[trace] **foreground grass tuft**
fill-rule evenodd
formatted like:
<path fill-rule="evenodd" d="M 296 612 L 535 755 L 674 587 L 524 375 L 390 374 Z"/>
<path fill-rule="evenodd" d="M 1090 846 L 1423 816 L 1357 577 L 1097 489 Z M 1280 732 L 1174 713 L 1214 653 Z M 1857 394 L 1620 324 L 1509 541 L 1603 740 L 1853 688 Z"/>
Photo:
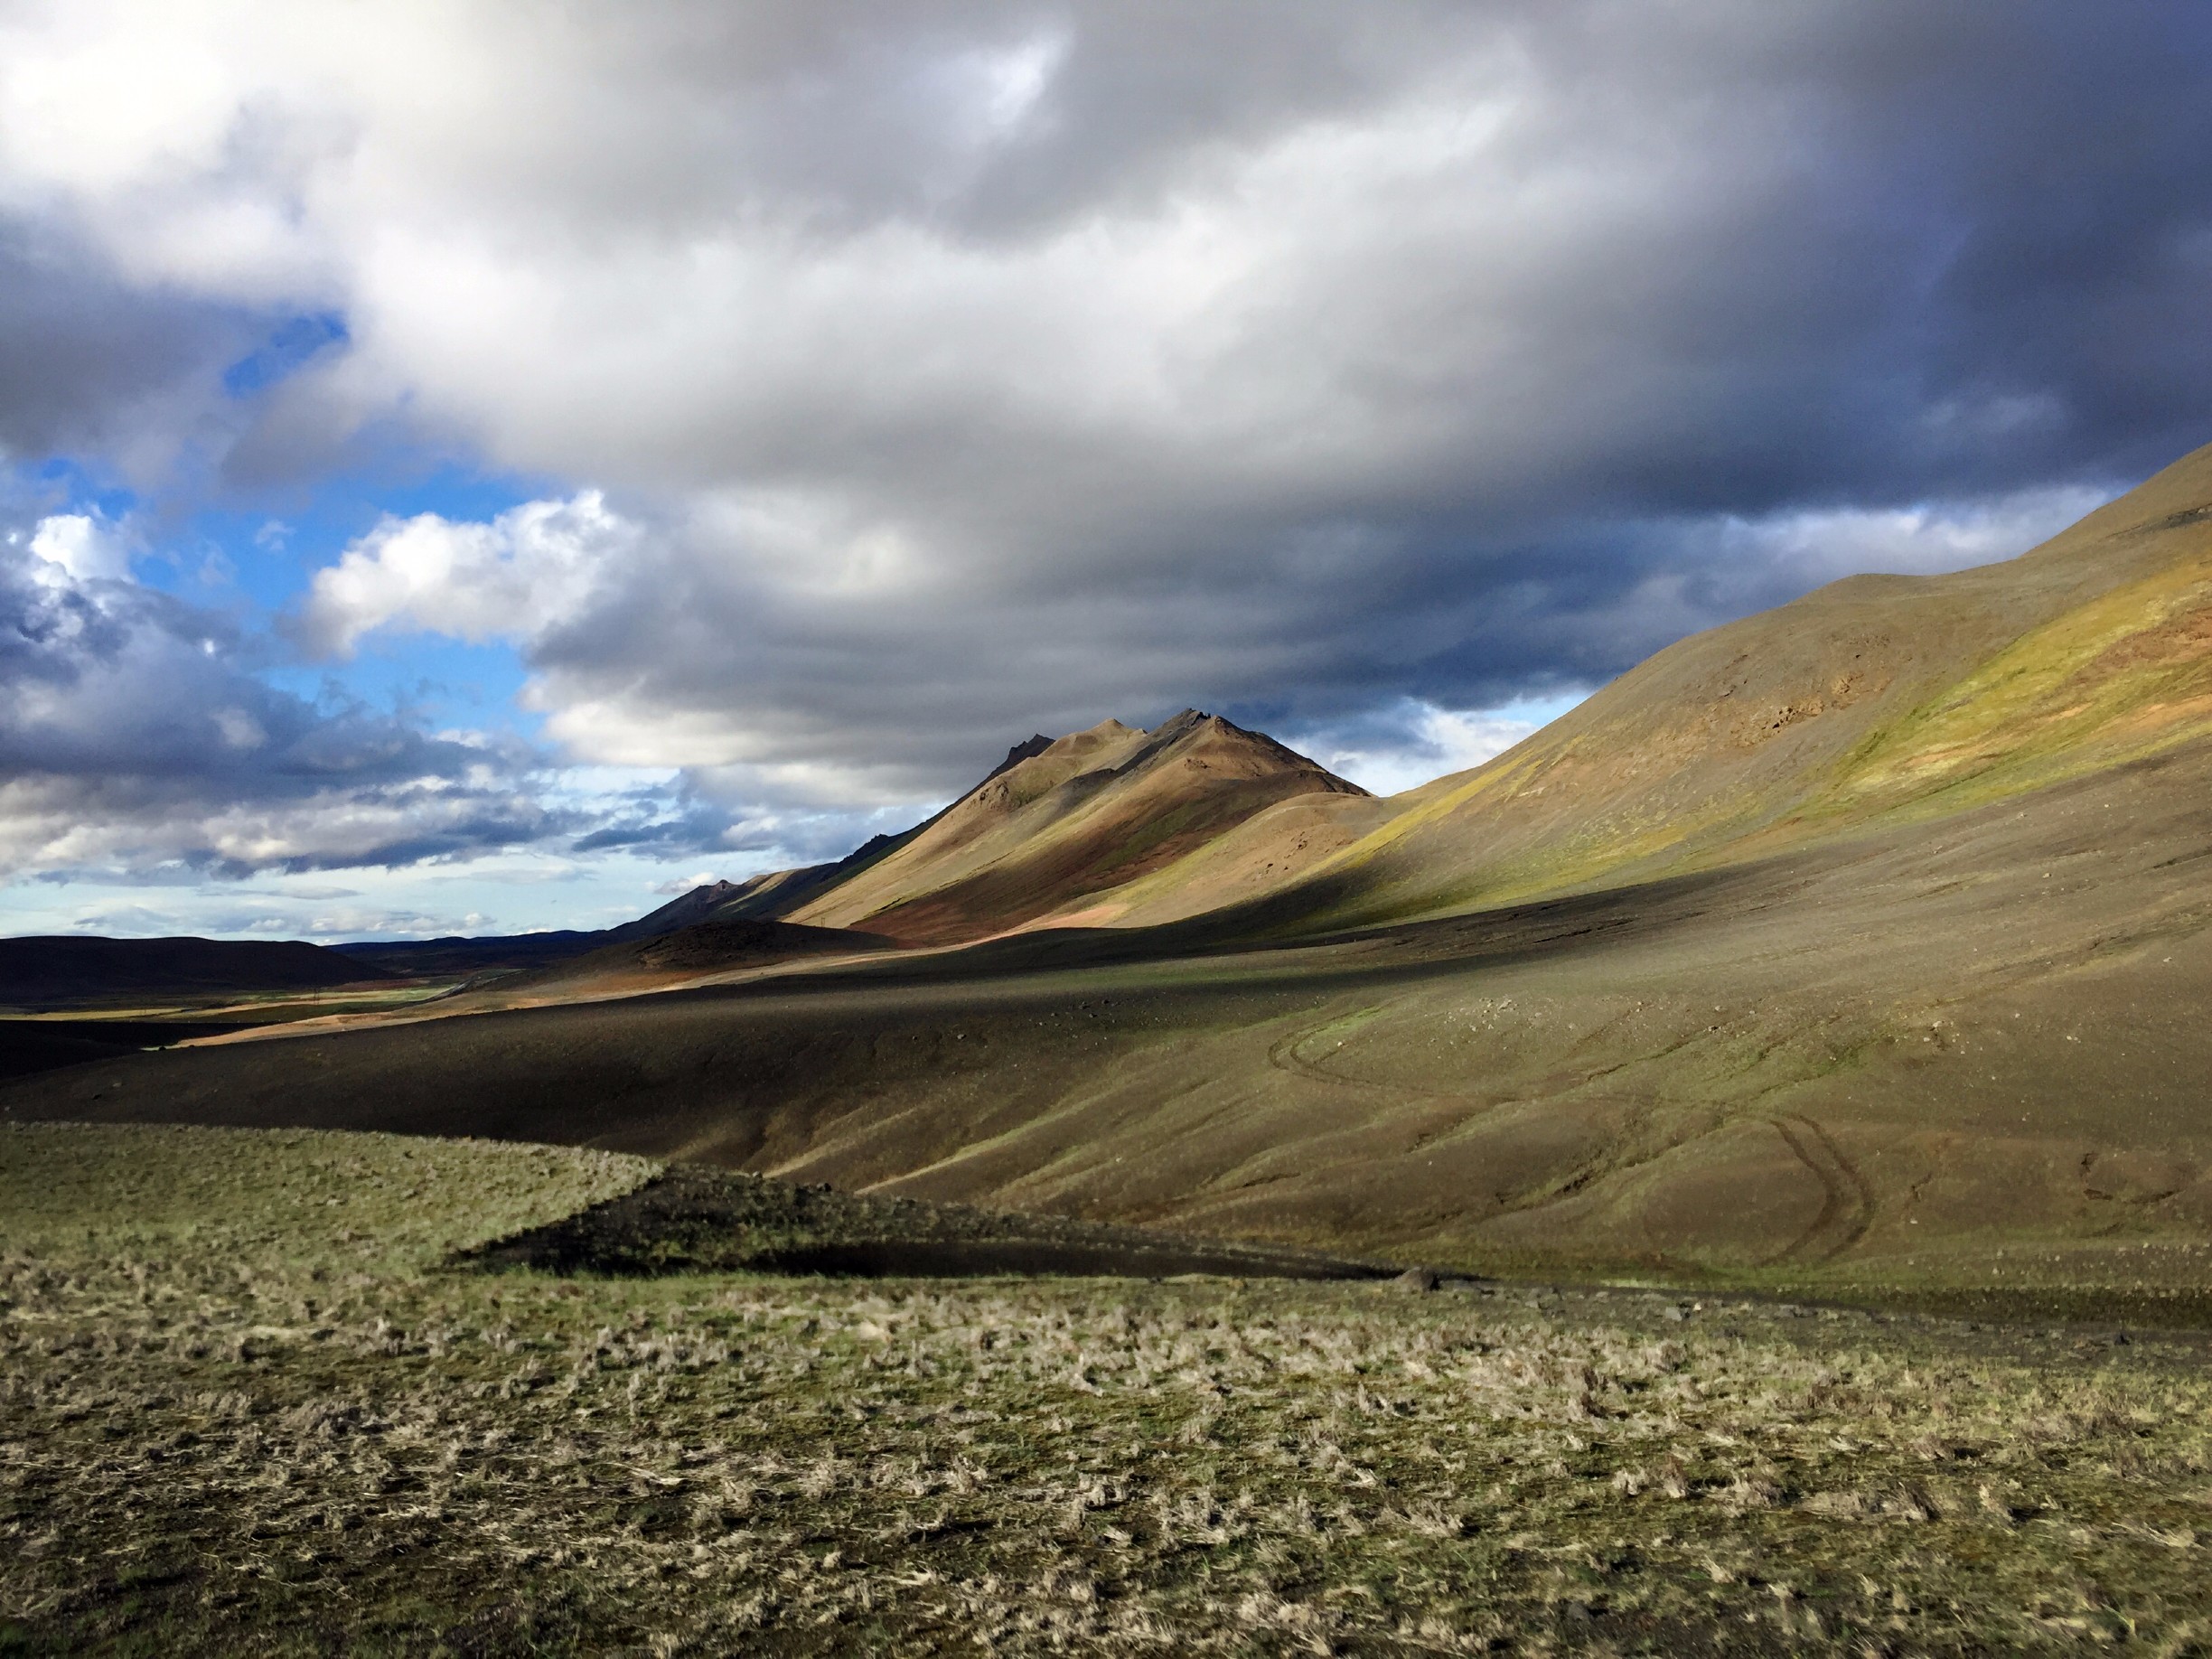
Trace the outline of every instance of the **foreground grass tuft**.
<path fill-rule="evenodd" d="M 2212 1642 L 2212 1387 L 2193 1339 L 1977 1330 L 1909 1318 L 1617 1292 L 1220 1280 L 863 1281 L 702 1274 L 617 1279 L 455 1270 L 448 1255 L 636 1188 L 652 1167 L 585 1152 L 360 1136 L 53 1127 L 0 1130 L 0 1652 L 890 1652 L 983 1645 L 1012 1652 L 2056 1652 L 2105 1640 L 2179 1654 Z"/>

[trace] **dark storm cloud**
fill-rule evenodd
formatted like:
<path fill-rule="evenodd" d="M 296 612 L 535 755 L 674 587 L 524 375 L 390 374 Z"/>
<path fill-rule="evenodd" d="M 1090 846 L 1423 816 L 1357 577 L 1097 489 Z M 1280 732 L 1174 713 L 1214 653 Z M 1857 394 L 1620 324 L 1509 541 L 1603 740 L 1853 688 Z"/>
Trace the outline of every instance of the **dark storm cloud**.
<path fill-rule="evenodd" d="M 84 450 L 117 452 L 127 461 L 145 450 L 165 455 L 187 437 L 230 356 L 251 338 L 237 314 L 170 294 L 141 292 L 123 283 L 84 248 L 0 217 L 0 460 Z"/>
<path fill-rule="evenodd" d="M 1026 733 L 1219 705 L 1302 726 L 1405 724 L 1408 698 L 1457 709 L 1605 679 L 1673 637 L 1861 567 L 1930 568 L 2015 553 L 2096 498 L 2212 436 L 2212 13 L 2185 0 L 1874 0 L 1504 4 L 664 4 L 525 17 L 488 7 L 328 26 L 218 54 L 238 84 L 202 95 L 148 156 L 206 158 L 182 202 L 274 204 L 237 245 L 183 238 L 147 164 L 49 181 L 98 241 L 187 283 L 195 293 L 332 313 L 351 343 L 272 396 L 231 476 L 294 471 L 390 418 L 568 487 L 535 519 L 384 528 L 303 604 L 299 637 L 339 655 L 376 627 L 515 641 L 553 736 L 586 759 L 686 768 L 690 796 L 601 830 L 599 846 L 701 844 L 716 819 L 921 799 L 961 785 Z M 181 33 L 237 46 L 225 23 L 185 12 Z M 406 63 L 435 66 L 442 96 L 426 102 Z M 253 117 L 220 144 L 220 105 Z"/>

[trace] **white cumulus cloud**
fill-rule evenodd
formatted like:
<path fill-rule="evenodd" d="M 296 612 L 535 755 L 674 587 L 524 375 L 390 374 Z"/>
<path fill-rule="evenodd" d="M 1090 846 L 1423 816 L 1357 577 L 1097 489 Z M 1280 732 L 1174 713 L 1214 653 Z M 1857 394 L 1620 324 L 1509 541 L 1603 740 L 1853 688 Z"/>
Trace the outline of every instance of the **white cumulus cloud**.
<path fill-rule="evenodd" d="M 47 567 L 42 572 L 33 567 L 33 573 L 51 583 L 67 586 L 95 579 L 117 580 L 128 576 L 128 552 L 114 528 L 87 513 L 53 514 L 40 520 L 28 539 L 29 551 Z"/>
<path fill-rule="evenodd" d="M 486 522 L 455 521 L 433 513 L 385 520 L 346 548 L 336 564 L 317 573 L 303 609 L 301 632 L 313 647 L 330 654 L 350 653 L 364 634 L 393 623 L 473 642 L 493 639 L 532 641 L 584 614 L 597 590 L 622 574 L 622 566 L 637 554 L 640 529 L 610 511 L 598 491 L 586 491 L 568 500 L 529 501 Z"/>

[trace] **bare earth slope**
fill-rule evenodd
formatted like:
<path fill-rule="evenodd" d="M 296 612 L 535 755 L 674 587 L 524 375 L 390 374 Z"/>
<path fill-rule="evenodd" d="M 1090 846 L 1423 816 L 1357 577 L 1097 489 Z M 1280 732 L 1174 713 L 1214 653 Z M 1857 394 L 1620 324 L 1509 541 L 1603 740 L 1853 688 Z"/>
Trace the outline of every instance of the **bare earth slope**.
<path fill-rule="evenodd" d="M 957 978 L 955 958 L 774 982 L 239 1046 L 173 1051 L 47 1075 L 0 1093 L 0 1117 L 290 1124 L 547 1139 L 689 1158 L 893 1194 L 1009 1206 L 1488 1270 L 1660 1270 L 1823 1288 L 2025 1289 L 2135 1309 L 2212 1285 L 2212 1034 L 2201 1014 L 2212 994 L 2212 744 L 2199 743 L 2029 796 L 1748 866 L 1264 951 L 1083 966 L 1100 934 L 1060 936 L 1061 967 Z"/>
<path fill-rule="evenodd" d="M 1773 611 L 1692 637 L 1661 652 L 1495 762 L 1394 799 L 1392 818 L 1351 846 L 1314 860 L 1303 891 L 1284 895 L 1279 914 L 1345 922 L 1396 918 L 1635 880 L 1786 849 L 1893 816 L 1929 817 L 2088 773 L 2212 730 L 2212 447 L 2193 454 L 2023 558 L 1938 577 L 1858 576 Z"/>
<path fill-rule="evenodd" d="M 1298 812 L 1308 841 L 1346 832 L 1332 813 L 1398 813 L 1274 894 L 1158 928 L 1073 928 L 744 986 L 233 1048 L 169 1052 L 49 1075 L 0 1093 L 0 1114 L 376 1128 L 574 1141 L 884 1190 L 1486 1270 L 1668 1272 L 1841 1290 L 1870 1285 L 1992 1300 L 2034 1296 L 2095 1311 L 2212 1311 L 2212 460 L 2199 454 L 2021 561 L 1935 580 L 1862 580 L 1677 647 L 1492 767 L 1393 801 L 1322 810 L 1315 794 L 1244 818 L 1231 839 Z M 1046 801 L 1133 736 L 1103 731 L 1030 799 Z M 959 861 L 997 826 L 935 853 L 955 884 L 989 874 Z"/>
<path fill-rule="evenodd" d="M 820 926 L 861 926 L 914 943 L 940 943 L 982 937 L 1047 917 L 1089 919 L 1085 912 L 1111 904 L 1114 891 L 1191 853 L 1279 802 L 1307 796 L 1364 798 L 1365 792 L 1280 745 L 1215 717 L 1189 709 L 1148 733 L 1111 721 L 1045 745 L 1021 745 L 1001 768 L 887 856 L 783 914 L 786 919 Z"/>

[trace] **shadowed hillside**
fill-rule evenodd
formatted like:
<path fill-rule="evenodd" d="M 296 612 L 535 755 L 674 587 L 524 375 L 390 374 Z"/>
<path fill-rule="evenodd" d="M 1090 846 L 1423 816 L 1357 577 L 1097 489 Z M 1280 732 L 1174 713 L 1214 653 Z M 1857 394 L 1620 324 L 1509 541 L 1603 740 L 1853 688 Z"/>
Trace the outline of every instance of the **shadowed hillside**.
<path fill-rule="evenodd" d="M 598 989 L 628 978 L 643 983 L 811 957 L 862 954 L 893 948 L 889 939 L 855 930 L 820 928 L 738 917 L 722 917 L 647 936 L 623 939 L 530 977 L 518 987 L 522 994 L 541 995 L 567 982 L 590 982 Z"/>
<path fill-rule="evenodd" d="M 1078 923 L 928 955 L 895 953 L 746 985 L 117 1060 L 0 1092 L 0 1114 L 376 1128 L 581 1142 L 923 1198 L 1002 1205 L 1480 1270 L 1632 1271 L 2166 1317 L 2212 1314 L 2212 904 L 2211 457 L 2198 455 L 2020 561 L 1934 579 L 1863 578 L 1674 647 L 1492 765 L 1387 802 L 1307 786 L 1117 886 L 1094 855 L 1130 842 L 1097 827 L 1184 758 L 1258 754 L 1233 727 L 1145 736 L 1111 726 L 1036 751 L 823 899 L 923 933 L 1018 910 L 991 882 L 1065 871 L 1029 914 Z M 1238 902 L 1190 915 L 1200 876 Z M 1311 862 L 1269 892 L 1253 869 Z M 1307 774 L 1271 757 L 1258 783 Z M 1136 928 L 1148 904 L 1183 919 Z"/>
<path fill-rule="evenodd" d="M 2212 921 L 2200 875 L 2212 862 L 2212 747 L 2200 743 L 2010 801 L 1734 868 L 1266 950 L 1085 964 L 1101 942 L 1125 951 L 1141 935 L 1069 933 L 1025 941 L 1021 971 L 990 972 L 996 952 L 923 959 L 738 986 L 230 1046 L 179 1049 L 50 1075 L 0 1092 L 0 1116 L 308 1125 L 557 1140 L 707 1161 L 856 1189 L 1006 1206 L 1485 1270 L 1631 1270 L 1847 1291 L 1854 1285 L 1988 1294 L 1995 1270 L 2011 1292 L 2135 1308 L 2132 1319 L 2212 1286 Z"/>
<path fill-rule="evenodd" d="M 500 936 L 446 936 L 425 940 L 352 942 L 331 947 L 339 954 L 383 972 L 409 977 L 460 979 L 476 975 L 537 969 L 588 952 L 606 937 L 597 931 L 558 930 L 538 933 Z"/>

